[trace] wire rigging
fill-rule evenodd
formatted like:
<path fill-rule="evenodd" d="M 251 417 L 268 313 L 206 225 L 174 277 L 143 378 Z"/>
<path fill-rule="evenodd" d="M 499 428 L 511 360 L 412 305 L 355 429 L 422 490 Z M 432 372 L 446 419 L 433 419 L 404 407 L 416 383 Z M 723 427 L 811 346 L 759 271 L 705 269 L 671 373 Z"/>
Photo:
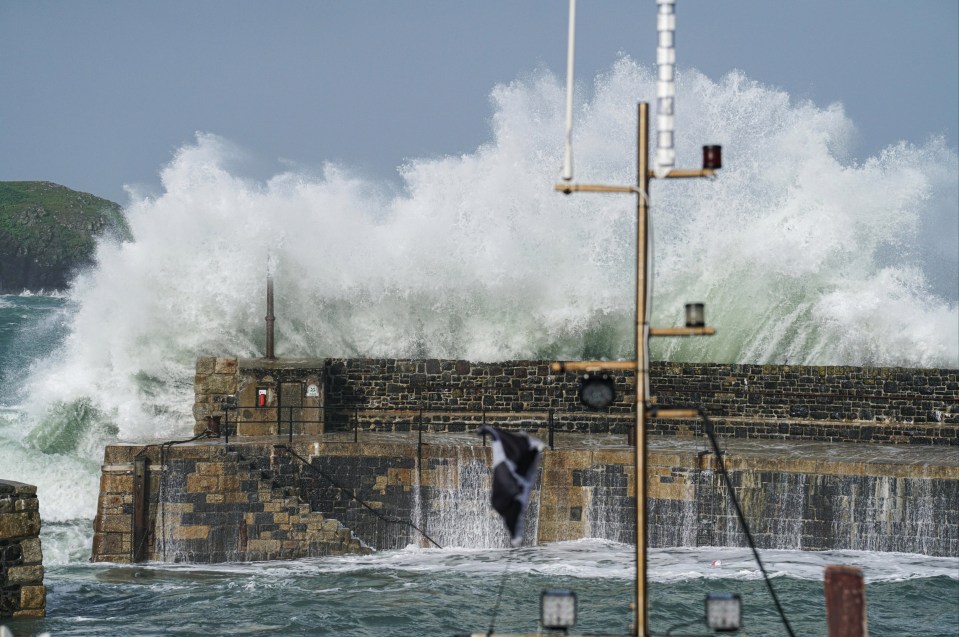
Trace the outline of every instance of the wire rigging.
<path fill-rule="evenodd" d="M 493 635 L 495 622 L 497 618 L 507 578 L 511 563 L 508 559 L 501 577 L 496 598 L 491 616 L 490 623 L 487 633 L 487 637 Z"/>
<path fill-rule="evenodd" d="M 744 533 L 746 540 L 763 577 L 764 581 L 789 637 L 795 637 L 795 634 L 787 618 L 757 549 L 751 531 L 735 494 L 731 479 L 725 467 L 722 454 L 711 422 L 704 408 L 696 406 L 686 408 L 696 410 L 702 419 L 705 432 L 710 442 L 716 457 L 717 465 L 727 490 L 728 495 Z M 652 406 L 651 410 L 654 417 L 659 408 Z"/>

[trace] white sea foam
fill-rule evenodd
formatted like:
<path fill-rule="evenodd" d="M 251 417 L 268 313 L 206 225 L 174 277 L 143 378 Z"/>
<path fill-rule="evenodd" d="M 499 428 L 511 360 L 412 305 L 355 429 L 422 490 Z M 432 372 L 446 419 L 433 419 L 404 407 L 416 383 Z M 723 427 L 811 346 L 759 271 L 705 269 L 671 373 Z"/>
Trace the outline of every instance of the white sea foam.
<path fill-rule="evenodd" d="M 211 565 L 185 564 L 181 565 L 159 564 L 148 567 L 167 571 L 197 573 L 244 573 L 265 575 L 270 580 L 282 580 L 290 575 L 351 573 L 363 570 L 378 570 L 425 573 L 459 573 L 468 577 L 500 576 L 507 567 L 511 575 L 537 574 L 555 577 L 632 580 L 635 576 L 635 551 L 634 546 L 589 539 L 513 549 L 426 549 L 411 547 L 404 550 L 378 552 L 371 555 L 315 558 L 288 562 Z M 759 553 L 770 576 L 822 581 L 825 565 L 836 564 L 860 567 L 868 583 L 896 581 L 940 576 L 959 580 L 959 559 L 899 553 L 879 553 L 863 551 L 829 551 L 763 550 Z M 648 554 L 648 570 L 651 581 L 665 583 L 702 579 L 756 580 L 762 577 L 749 549 L 717 547 L 651 549 Z"/>
<path fill-rule="evenodd" d="M 201 355 L 262 356 L 265 276 L 268 254 L 275 264 L 277 355 L 443 357 L 489 360 L 532 357 L 630 356 L 634 274 L 633 199 L 607 195 L 562 196 L 551 189 L 562 160 L 563 89 L 555 78 L 545 73 L 493 89 L 492 140 L 466 156 L 412 160 L 401 168 L 402 192 L 359 178 L 342 166 L 326 165 L 318 175 L 290 171 L 258 184 L 230 172 L 243 152 L 216 135 L 201 133 L 162 170 L 162 195 L 134 198 L 126 212 L 135 241 L 99 245 L 96 267 L 77 278 L 68 296 L 75 305 L 65 344 L 54 356 L 36 363 L 26 384 L 25 410 L 33 448 L 98 462 L 101 444 L 114 440 L 178 436 L 191 429 L 193 359 Z M 654 323 L 675 324 L 686 301 L 702 301 L 718 337 L 657 342 L 654 358 L 727 362 L 959 367 L 956 237 L 957 154 L 940 140 L 898 144 L 861 163 L 847 161 L 854 127 L 838 105 L 822 108 L 732 74 L 716 82 L 690 70 L 679 75 L 678 163 L 697 166 L 701 143 L 724 144 L 725 167 L 716 181 L 654 182 L 652 189 L 656 262 Z M 578 101 L 577 162 L 581 182 L 625 184 L 634 180 L 634 102 L 654 96 L 654 73 L 624 57 Z M 69 519 L 82 499 L 65 493 L 46 505 Z M 36 476 L 41 485 L 65 479 L 55 473 Z M 79 432 L 61 436 L 65 420 Z"/>

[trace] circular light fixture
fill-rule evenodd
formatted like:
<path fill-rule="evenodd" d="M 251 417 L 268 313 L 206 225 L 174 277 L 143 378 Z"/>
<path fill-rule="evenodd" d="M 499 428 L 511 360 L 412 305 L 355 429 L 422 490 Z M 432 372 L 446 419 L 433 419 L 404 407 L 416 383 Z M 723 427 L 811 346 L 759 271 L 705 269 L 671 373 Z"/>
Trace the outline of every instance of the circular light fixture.
<path fill-rule="evenodd" d="M 580 390 L 579 392 L 580 400 L 584 405 L 593 409 L 603 409 L 612 403 L 615 399 L 615 388 L 613 379 L 609 374 L 603 373 L 587 373 L 582 376 L 580 380 Z"/>

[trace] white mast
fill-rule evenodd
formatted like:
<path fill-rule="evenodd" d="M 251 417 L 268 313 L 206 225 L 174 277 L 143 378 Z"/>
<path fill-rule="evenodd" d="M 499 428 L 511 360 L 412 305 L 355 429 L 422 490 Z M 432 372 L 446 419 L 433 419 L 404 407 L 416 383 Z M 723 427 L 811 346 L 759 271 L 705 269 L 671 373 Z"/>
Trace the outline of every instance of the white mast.
<path fill-rule="evenodd" d="M 657 25 L 658 35 L 657 58 L 658 71 L 657 94 L 657 129 L 656 176 L 661 178 L 666 176 L 675 166 L 674 131 L 674 107 L 675 93 L 674 70 L 676 58 L 675 45 L 675 0 L 657 0 L 658 8 Z"/>
<path fill-rule="evenodd" d="M 574 81 L 574 60 L 576 0 L 570 0 L 569 5 L 568 55 L 567 64 L 566 122 L 565 151 L 562 179 L 566 181 L 571 181 L 573 176 L 572 153 L 573 103 Z"/>

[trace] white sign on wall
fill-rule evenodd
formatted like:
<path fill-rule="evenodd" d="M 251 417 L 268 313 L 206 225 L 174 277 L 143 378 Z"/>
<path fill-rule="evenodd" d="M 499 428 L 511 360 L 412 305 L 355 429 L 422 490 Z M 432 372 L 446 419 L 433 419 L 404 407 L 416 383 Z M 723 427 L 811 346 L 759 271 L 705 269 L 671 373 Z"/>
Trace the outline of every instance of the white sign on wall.
<path fill-rule="evenodd" d="M 319 392 L 317 384 L 310 384 L 307 386 L 306 397 L 319 397 Z"/>

